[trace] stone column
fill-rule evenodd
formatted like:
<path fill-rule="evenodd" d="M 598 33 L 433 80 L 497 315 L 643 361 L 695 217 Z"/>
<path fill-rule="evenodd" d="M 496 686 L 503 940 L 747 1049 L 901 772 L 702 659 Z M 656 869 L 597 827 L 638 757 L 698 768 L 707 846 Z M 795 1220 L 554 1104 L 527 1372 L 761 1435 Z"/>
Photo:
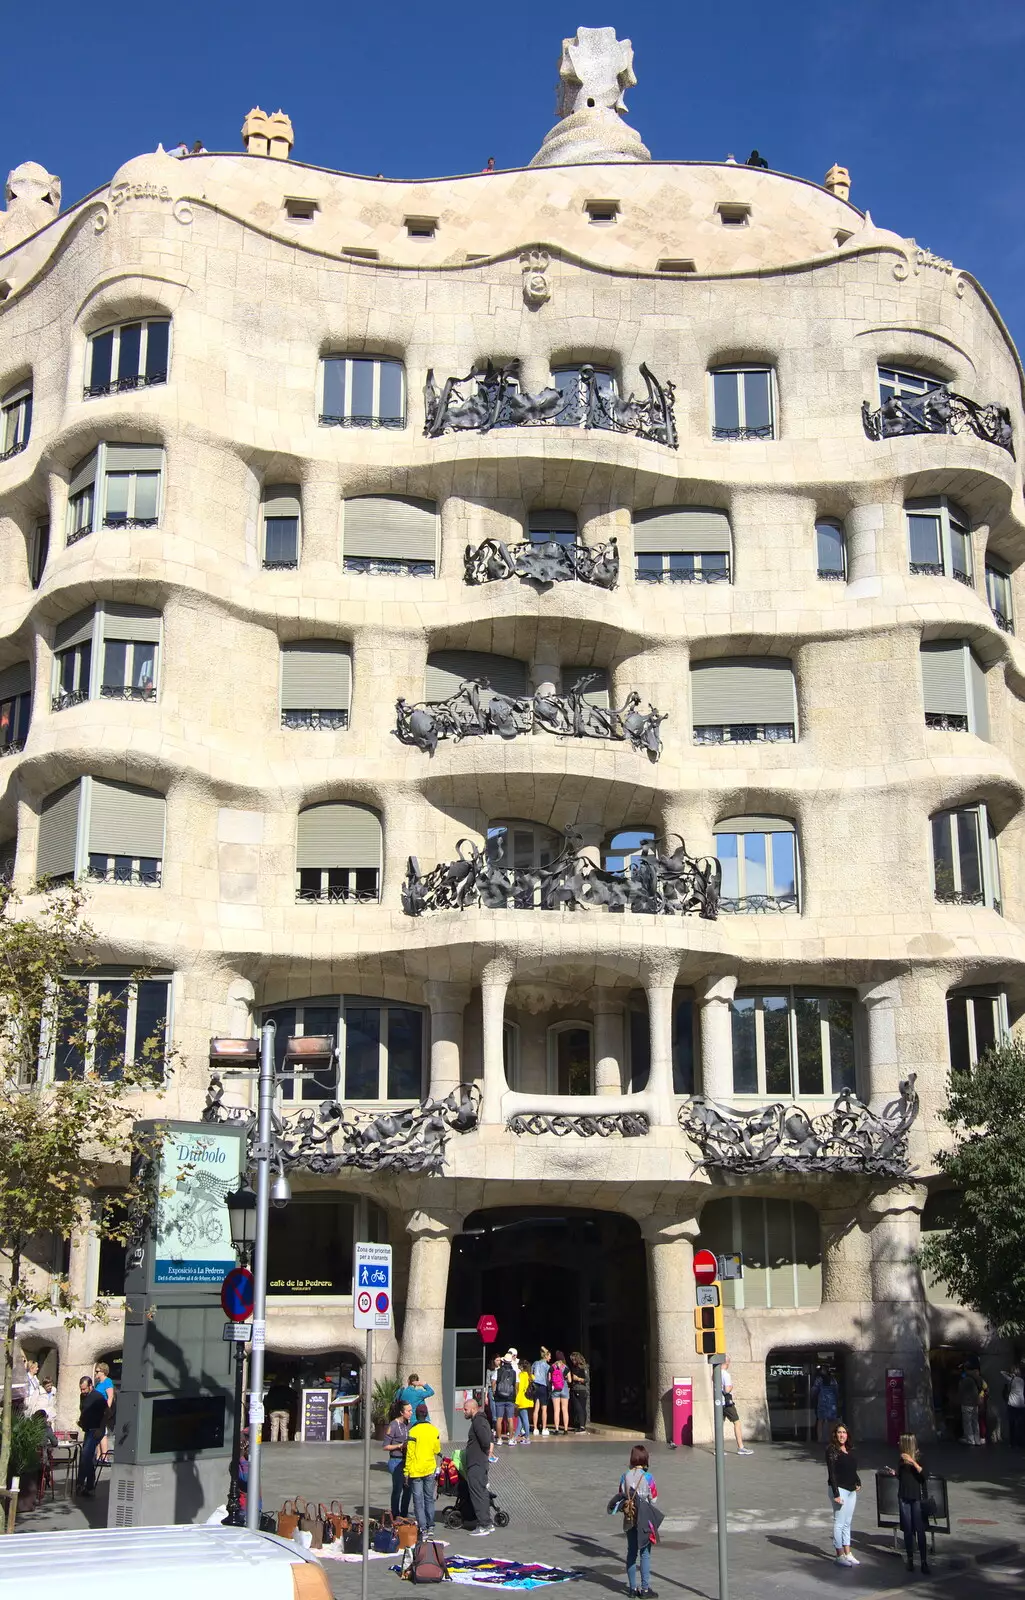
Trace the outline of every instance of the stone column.
<path fill-rule="evenodd" d="M 872 1109 L 880 1112 L 886 1103 L 896 1097 L 901 1076 L 896 1033 L 896 1012 L 901 1003 L 901 989 L 897 979 L 858 987 L 858 994 L 867 1014 L 868 1053 L 867 1081 L 860 1090 Z"/>
<path fill-rule="evenodd" d="M 592 1004 L 594 1027 L 595 1091 L 597 1095 L 616 1095 L 623 1092 L 624 1026 L 623 1006 L 615 999 L 615 991 L 597 986 L 593 991 Z"/>
<path fill-rule="evenodd" d="M 672 1029 L 674 991 L 679 968 L 676 962 L 651 968 L 644 976 L 648 1007 L 650 1038 L 650 1065 L 647 1091 L 654 1101 L 652 1116 L 655 1124 L 670 1125 L 676 1120 L 673 1095 Z"/>
<path fill-rule="evenodd" d="M 699 1031 L 701 1070 L 701 1093 L 707 1099 L 729 1102 L 733 1095 L 732 1020 L 731 1007 L 738 981 L 736 976 L 711 976 L 699 981 L 694 987 L 699 1006 Z"/>
<path fill-rule="evenodd" d="M 426 985 L 425 993 L 431 1016 L 431 1052 L 429 1093 L 432 1098 L 443 1100 L 462 1080 L 464 1010 L 469 998 L 468 986 L 446 982 L 433 981 Z"/>
<path fill-rule="evenodd" d="M 885 513 L 883 504 L 863 504 L 852 507 L 844 521 L 844 531 L 847 549 L 847 569 L 848 583 L 877 577 L 879 573 L 880 548 L 884 527 Z"/>
<path fill-rule="evenodd" d="M 925 1185 L 906 1183 L 871 1198 L 863 1210 L 871 1256 L 872 1319 L 868 1335 L 872 1345 L 865 1353 L 870 1383 L 865 1386 L 874 1397 L 868 1413 L 872 1435 L 885 1438 L 885 1382 L 888 1368 L 903 1371 L 907 1425 L 918 1437 L 933 1437 L 934 1418 L 928 1357 L 929 1343 L 928 1315 L 922 1275 L 914 1259 L 920 1240 L 921 1214 L 928 1194 Z"/>
<path fill-rule="evenodd" d="M 408 1283 L 402 1333 L 400 1360 L 400 1378 L 404 1384 L 411 1372 L 417 1372 L 424 1383 L 431 1386 L 439 1398 L 436 1410 L 432 1402 L 432 1416 L 445 1438 L 451 1437 L 452 1418 L 445 1416 L 442 1377 L 442 1357 L 444 1322 L 452 1238 L 460 1229 L 462 1218 L 456 1212 L 416 1210 L 405 1225 L 411 1241 Z"/>
<path fill-rule="evenodd" d="M 481 984 L 482 1016 L 482 1050 L 483 1092 L 481 1114 L 481 1124 L 500 1124 L 502 1119 L 502 1098 L 507 1087 L 505 1073 L 503 1041 L 505 1003 L 511 975 L 507 967 L 492 963 L 483 972 Z"/>
<path fill-rule="evenodd" d="M 649 1281 L 648 1298 L 651 1309 L 651 1390 L 649 1401 L 655 1439 L 665 1440 L 671 1436 L 672 1378 L 691 1377 L 693 1384 L 693 1434 L 695 1443 L 709 1441 L 713 1436 L 711 1389 L 705 1361 L 694 1353 L 692 1256 L 699 1229 L 697 1218 L 678 1219 L 658 1213 L 640 1221 L 646 1244 Z"/>
<path fill-rule="evenodd" d="M 341 504 L 336 467 L 307 462 L 301 487 L 302 505 L 302 567 L 336 578 L 340 568 L 340 530 Z"/>
<path fill-rule="evenodd" d="M 78 1207 L 78 1221 L 70 1237 L 68 1284 L 73 1301 L 80 1306 L 95 1303 L 95 1294 L 89 1295 L 91 1267 L 95 1260 L 94 1234 L 91 1225 L 91 1207 L 85 1200 Z M 79 1407 L 79 1379 L 84 1371 L 91 1371 L 91 1363 L 85 1368 L 71 1356 L 77 1332 L 67 1328 L 59 1342 L 60 1358 L 57 1383 L 57 1409 L 61 1427 L 76 1427 Z"/>

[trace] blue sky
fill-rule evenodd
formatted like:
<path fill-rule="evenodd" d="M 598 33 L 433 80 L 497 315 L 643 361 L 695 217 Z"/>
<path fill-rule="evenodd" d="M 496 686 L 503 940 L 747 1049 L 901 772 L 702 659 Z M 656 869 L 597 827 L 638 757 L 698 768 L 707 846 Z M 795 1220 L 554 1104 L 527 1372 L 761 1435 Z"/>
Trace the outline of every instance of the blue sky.
<path fill-rule="evenodd" d="M 479 169 L 492 154 L 500 167 L 526 164 L 554 119 L 554 87 L 561 40 L 578 27 L 612 25 L 633 41 L 638 85 L 628 96 L 630 119 L 658 160 L 744 158 L 756 144 L 774 168 L 819 180 L 835 160 L 851 168 L 854 200 L 877 220 L 974 272 L 991 293 L 1020 345 L 1025 339 L 1025 142 L 1022 135 L 1022 86 L 1025 81 L 1025 0 L 848 0 L 731 0 L 726 6 L 632 3 L 515 8 L 451 1 L 445 6 L 410 5 L 403 0 L 370 8 L 313 0 L 208 0 L 153 4 L 51 0 L 47 6 L 8 6 L 2 30 L 3 98 L 0 173 L 30 158 L 62 176 L 65 205 L 107 181 L 122 161 L 149 148 L 201 137 L 209 149 L 239 149 L 242 117 L 252 104 L 288 111 L 295 125 L 297 158 L 341 170 L 419 177 Z"/>

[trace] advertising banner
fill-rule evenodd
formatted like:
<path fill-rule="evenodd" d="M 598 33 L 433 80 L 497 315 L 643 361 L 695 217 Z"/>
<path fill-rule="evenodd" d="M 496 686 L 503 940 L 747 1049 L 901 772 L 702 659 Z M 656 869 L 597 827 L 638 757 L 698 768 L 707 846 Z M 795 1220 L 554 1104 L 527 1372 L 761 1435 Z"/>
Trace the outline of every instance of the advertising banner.
<path fill-rule="evenodd" d="M 226 1274 L 237 1265 L 225 1202 L 226 1195 L 238 1186 L 242 1145 L 238 1134 L 170 1126 L 164 1140 L 160 1158 L 155 1240 L 154 1285 L 220 1285 Z"/>
<path fill-rule="evenodd" d="M 688 1377 L 674 1377 L 672 1389 L 672 1441 L 676 1446 L 693 1445 L 693 1380 Z"/>
<path fill-rule="evenodd" d="M 891 1447 L 898 1446 L 901 1434 L 906 1432 L 905 1411 L 904 1376 L 903 1369 L 888 1369 L 886 1380 L 886 1407 L 887 1441 Z"/>

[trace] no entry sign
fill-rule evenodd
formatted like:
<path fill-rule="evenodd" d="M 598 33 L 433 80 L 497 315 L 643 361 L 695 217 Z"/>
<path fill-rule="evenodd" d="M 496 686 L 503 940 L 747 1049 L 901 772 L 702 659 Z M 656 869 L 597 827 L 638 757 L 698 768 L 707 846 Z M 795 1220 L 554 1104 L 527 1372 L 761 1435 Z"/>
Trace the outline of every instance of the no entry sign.
<path fill-rule="evenodd" d="M 706 1249 L 695 1252 L 693 1259 L 693 1271 L 696 1282 L 700 1285 L 708 1285 L 714 1283 L 718 1277 L 718 1259 L 714 1253 Z"/>
<path fill-rule="evenodd" d="M 479 1319 L 477 1325 L 477 1331 L 484 1344 L 491 1344 L 497 1339 L 498 1331 L 498 1323 L 493 1314 L 483 1314 Z"/>
<path fill-rule="evenodd" d="M 248 1321 L 253 1316 L 254 1298 L 254 1281 L 252 1272 L 248 1268 L 236 1267 L 227 1273 L 223 1280 L 221 1288 L 221 1303 L 224 1314 L 230 1321 L 240 1323 Z"/>

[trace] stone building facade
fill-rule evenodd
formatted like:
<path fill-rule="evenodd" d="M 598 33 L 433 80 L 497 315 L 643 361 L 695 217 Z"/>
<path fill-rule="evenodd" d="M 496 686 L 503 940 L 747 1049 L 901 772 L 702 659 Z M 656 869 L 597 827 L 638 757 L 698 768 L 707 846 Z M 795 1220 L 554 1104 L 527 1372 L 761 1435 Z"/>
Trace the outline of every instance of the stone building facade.
<path fill-rule="evenodd" d="M 842 168 L 820 184 L 734 163 L 653 161 L 621 117 L 630 60 L 580 35 L 563 56 L 560 120 L 530 166 L 421 183 L 354 176 L 293 161 L 289 119 L 250 115 L 245 154 L 141 155 L 60 216 L 58 181 L 30 164 L 11 173 L 0 225 L 0 831 L 18 888 L 31 897 L 38 874 L 87 876 L 109 983 L 135 970 L 125 1045 L 164 1024 L 182 1056 L 160 1112 L 202 1115 L 211 1035 L 246 1034 L 270 1014 L 287 1033 L 333 1032 L 339 1080 L 295 1087 L 285 1112 L 337 1098 L 351 1118 L 471 1088 L 469 1129 L 449 1128 L 440 1172 L 403 1160 L 293 1171 L 294 1204 L 277 1219 L 268 1345 L 274 1357 L 325 1365 L 356 1349 L 347 1276 L 353 1236 L 387 1236 L 397 1249 L 399 1329 L 377 1358 L 452 1391 L 445 1332 L 498 1313 L 503 1342 L 578 1346 L 591 1361 L 593 1418 L 663 1433 L 671 1378 L 693 1373 L 698 1436 L 711 1428 L 706 1382 L 693 1351 L 691 1255 L 698 1239 L 746 1259 L 727 1322 L 738 1393 L 755 1436 L 804 1427 L 802 1372 L 834 1362 L 857 1433 L 882 1435 L 885 1373 L 902 1370 L 910 1422 L 927 1436 L 942 1411 L 942 1371 L 961 1352 L 996 1359 L 984 1324 L 924 1283 L 910 1259 L 923 1227 L 943 1224 L 936 1165 L 946 1080 L 1013 1024 L 1025 998 L 1021 857 L 1025 658 L 1014 637 L 1016 570 L 1025 547 L 1021 477 L 1022 369 L 1006 328 L 980 284 L 851 205 Z M 82 1364 L 119 1343 L 114 1319 L 71 1334 L 39 1321 L 22 1342 L 58 1352 L 65 1414 Z M 71 1244 L 69 1274 L 88 1298 L 116 1287 L 116 1267 L 86 1235 Z M 77 1070 L 57 1046 L 42 1073 Z"/>

